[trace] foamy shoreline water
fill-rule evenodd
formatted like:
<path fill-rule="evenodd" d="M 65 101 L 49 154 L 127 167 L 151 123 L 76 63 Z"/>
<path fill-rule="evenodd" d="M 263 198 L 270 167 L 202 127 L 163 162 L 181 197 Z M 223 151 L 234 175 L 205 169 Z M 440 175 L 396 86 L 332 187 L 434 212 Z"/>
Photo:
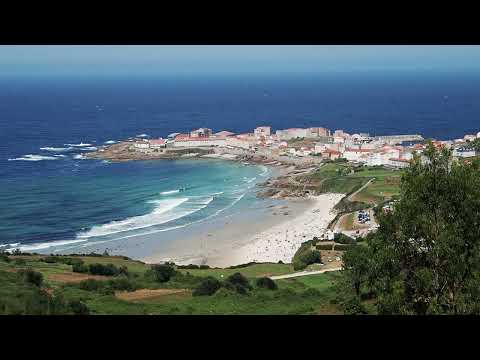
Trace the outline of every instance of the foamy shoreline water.
<path fill-rule="evenodd" d="M 169 251 L 159 252 L 141 259 L 148 263 L 154 263 L 166 261 L 172 261 L 179 264 L 207 264 L 211 266 L 225 267 L 252 262 L 290 262 L 293 256 L 302 243 L 322 233 L 335 216 L 334 207 L 344 195 L 340 194 L 323 194 L 305 199 L 289 199 L 286 204 L 269 208 L 269 213 L 262 218 L 242 220 L 238 218 L 225 223 L 225 227 L 214 229 L 206 229 L 205 233 L 197 233 L 194 238 L 182 241 Z M 283 214 L 288 211 L 288 215 Z"/>

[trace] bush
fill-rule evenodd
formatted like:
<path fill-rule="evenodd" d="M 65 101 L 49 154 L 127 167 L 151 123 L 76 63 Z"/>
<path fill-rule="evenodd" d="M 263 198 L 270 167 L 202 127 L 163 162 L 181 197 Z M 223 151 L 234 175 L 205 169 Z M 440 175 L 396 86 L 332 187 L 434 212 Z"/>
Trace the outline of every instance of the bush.
<path fill-rule="evenodd" d="M 321 262 L 321 255 L 319 251 L 317 250 L 312 250 L 310 251 L 309 251 L 300 255 L 300 261 L 304 263 L 308 266 L 308 265 Z"/>
<path fill-rule="evenodd" d="M 73 272 L 82 273 L 88 273 L 89 271 L 89 267 L 83 264 L 76 264 L 72 266 L 72 270 Z"/>
<path fill-rule="evenodd" d="M 119 270 L 115 265 L 111 264 L 103 265 L 105 264 L 96 263 L 94 264 L 90 264 L 89 267 L 89 272 L 94 275 L 115 276 L 119 274 Z"/>
<path fill-rule="evenodd" d="M 53 256 L 47 256 L 49 257 L 42 258 L 41 261 L 47 263 L 54 263 L 58 262 L 57 257 Z"/>
<path fill-rule="evenodd" d="M 251 290 L 252 288 L 247 278 L 240 273 L 238 272 L 233 274 L 226 278 L 225 282 L 225 286 L 230 289 L 234 290 L 238 293 L 242 294 L 246 294 L 247 290 Z"/>
<path fill-rule="evenodd" d="M 206 265 L 201 265 L 200 264 L 199 269 L 210 269 L 210 266 Z"/>
<path fill-rule="evenodd" d="M 316 250 L 312 250 L 312 247 L 315 243 L 314 239 L 309 241 L 304 242 L 296 252 L 292 260 L 294 270 L 301 270 L 305 269 L 308 265 L 321 262 L 320 252 Z M 318 245 L 316 245 L 318 250 Z"/>
<path fill-rule="evenodd" d="M 156 265 L 152 265 L 151 269 L 154 277 L 155 281 L 163 283 L 164 282 L 168 282 L 172 276 L 173 277 L 176 273 L 176 271 L 173 266 L 165 264 L 160 264 Z"/>
<path fill-rule="evenodd" d="M 22 266 L 26 265 L 26 260 L 21 258 L 18 258 L 14 259 L 15 266 L 16 265 Z"/>
<path fill-rule="evenodd" d="M 256 262 L 249 262 L 249 263 L 237 265 L 228 267 L 227 269 L 233 269 L 249 267 L 249 266 L 257 264 Z"/>
<path fill-rule="evenodd" d="M 75 301 L 69 301 L 68 306 L 72 313 L 76 315 L 89 315 L 90 313 L 90 311 L 86 304 L 82 303 L 84 302 L 73 300 Z"/>
<path fill-rule="evenodd" d="M 353 238 L 346 235 L 342 233 L 337 233 L 339 234 L 335 234 L 335 236 L 334 240 L 336 243 L 343 244 L 356 244 L 356 240 Z"/>
<path fill-rule="evenodd" d="M 187 265 L 178 265 L 177 268 L 180 269 L 197 269 L 201 268 L 197 265 L 191 264 Z"/>
<path fill-rule="evenodd" d="M 38 287 L 42 286 L 43 280 L 43 274 L 39 272 L 35 271 L 31 269 L 23 269 L 18 272 L 18 273 L 25 283 L 32 284 Z"/>
<path fill-rule="evenodd" d="M 97 291 L 103 288 L 104 286 L 105 285 L 101 282 L 93 279 L 86 279 L 88 280 L 84 280 L 78 283 L 78 287 L 83 290 L 88 291 Z"/>
<path fill-rule="evenodd" d="M 0 253 L 0 261 L 7 262 L 7 263 L 11 261 L 12 260 L 8 257 L 9 256 L 3 253 Z"/>
<path fill-rule="evenodd" d="M 115 290 L 126 291 L 135 291 L 137 288 L 136 284 L 129 279 L 124 277 L 123 277 L 116 279 L 109 282 L 110 287 Z"/>
<path fill-rule="evenodd" d="M 217 279 L 213 277 L 208 277 L 201 281 L 201 282 L 194 290 L 192 294 L 194 296 L 210 296 L 214 294 L 216 294 L 214 293 L 222 287 L 221 282 Z"/>
<path fill-rule="evenodd" d="M 261 277 L 256 280 L 256 286 L 260 288 L 263 288 L 271 290 L 275 290 L 278 288 L 277 285 L 271 278 L 267 277 Z"/>
<path fill-rule="evenodd" d="M 319 244 L 315 246 L 317 250 L 332 250 L 333 246 L 333 244 Z"/>

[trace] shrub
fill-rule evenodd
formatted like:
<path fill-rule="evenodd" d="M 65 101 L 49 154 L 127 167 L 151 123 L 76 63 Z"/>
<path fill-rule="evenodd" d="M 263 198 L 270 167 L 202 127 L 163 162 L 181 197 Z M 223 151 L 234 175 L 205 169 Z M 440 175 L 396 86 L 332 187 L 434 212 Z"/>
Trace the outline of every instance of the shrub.
<path fill-rule="evenodd" d="M 38 287 L 42 286 L 43 280 L 43 275 L 39 272 L 35 271 L 31 269 L 23 269 L 18 272 L 19 276 L 23 279 L 23 281 L 29 284 L 32 284 Z"/>
<path fill-rule="evenodd" d="M 316 250 L 312 250 L 312 246 L 314 245 L 314 240 L 309 240 L 311 241 L 304 242 L 296 252 L 292 260 L 294 270 L 301 270 L 305 269 L 308 265 L 321 262 L 320 252 Z"/>
<path fill-rule="evenodd" d="M 18 258 L 14 259 L 15 266 L 16 265 L 22 266 L 26 265 L 26 260 L 21 258 Z"/>
<path fill-rule="evenodd" d="M 210 266 L 206 265 L 201 265 L 200 264 L 199 269 L 210 269 Z"/>
<path fill-rule="evenodd" d="M 335 234 L 335 239 L 333 240 L 337 243 L 342 244 L 355 244 L 356 242 L 357 241 L 353 238 L 346 235 L 342 233 L 337 233 L 339 234 Z"/>
<path fill-rule="evenodd" d="M 271 278 L 267 277 L 261 277 L 256 280 L 256 286 L 260 288 L 263 288 L 271 290 L 275 290 L 278 288 L 277 285 Z"/>
<path fill-rule="evenodd" d="M 123 265 L 123 266 L 120 267 L 119 270 L 118 274 L 120 275 L 124 275 L 128 277 L 129 276 L 128 267 Z"/>
<path fill-rule="evenodd" d="M 332 250 L 333 246 L 333 244 L 319 244 L 315 246 L 317 250 Z"/>
<path fill-rule="evenodd" d="M 75 301 L 70 301 L 68 302 L 68 306 L 72 313 L 76 315 L 89 315 L 90 313 L 90 311 L 86 304 L 80 301 L 74 300 Z"/>
<path fill-rule="evenodd" d="M 226 278 L 225 282 L 225 286 L 230 289 L 234 290 L 238 293 L 242 294 L 246 294 L 247 290 L 251 290 L 252 288 L 247 278 L 240 273 L 238 272 L 233 274 Z"/>
<path fill-rule="evenodd" d="M 77 265 L 82 265 L 84 264 L 83 260 L 79 259 L 69 258 L 60 258 L 61 260 L 60 262 L 64 263 L 64 264 L 73 266 Z"/>
<path fill-rule="evenodd" d="M 46 257 L 41 259 L 42 262 L 49 263 L 54 263 L 58 262 L 57 257 L 53 256 L 48 256 Z"/>
<path fill-rule="evenodd" d="M 201 268 L 197 265 L 191 264 L 187 265 L 178 265 L 177 268 L 180 269 L 197 269 Z"/>
<path fill-rule="evenodd" d="M 217 279 L 213 277 L 208 277 L 201 281 L 201 282 L 194 290 L 192 294 L 194 296 L 210 296 L 214 294 L 216 294 L 214 293 L 222 287 L 221 282 Z"/>
<path fill-rule="evenodd" d="M 249 266 L 257 264 L 256 262 L 249 262 L 249 263 L 237 265 L 228 267 L 227 269 L 233 269 L 249 267 Z"/>
<path fill-rule="evenodd" d="M 155 281 L 160 282 L 168 282 L 172 276 L 173 277 L 176 273 L 176 271 L 173 266 L 165 264 L 159 264 L 157 265 L 152 265 L 151 269 L 154 277 Z"/>
<path fill-rule="evenodd" d="M 84 273 L 88 273 L 89 271 L 89 267 L 83 264 L 75 264 L 72 266 L 72 270 L 73 272 Z"/>
<path fill-rule="evenodd" d="M 103 288 L 104 286 L 105 285 L 101 282 L 94 279 L 87 279 L 78 283 L 78 287 L 83 290 L 88 291 L 98 291 L 98 290 Z"/>
<path fill-rule="evenodd" d="M 119 274 L 119 269 L 115 266 L 112 264 L 103 265 L 105 264 L 94 263 L 96 264 L 90 264 L 89 267 L 89 272 L 94 275 L 114 276 Z"/>
<path fill-rule="evenodd" d="M 126 291 L 135 291 L 137 288 L 136 284 L 129 279 L 124 277 L 123 277 L 116 279 L 109 282 L 110 287 L 115 290 Z"/>
<path fill-rule="evenodd" d="M 9 257 L 7 257 L 9 256 L 3 253 L 0 253 L 0 261 L 6 262 L 10 262 L 11 261 Z"/>
<path fill-rule="evenodd" d="M 308 265 L 321 262 L 321 255 L 319 251 L 317 250 L 311 250 L 307 252 L 300 255 L 300 261 L 301 261 L 307 265 Z"/>

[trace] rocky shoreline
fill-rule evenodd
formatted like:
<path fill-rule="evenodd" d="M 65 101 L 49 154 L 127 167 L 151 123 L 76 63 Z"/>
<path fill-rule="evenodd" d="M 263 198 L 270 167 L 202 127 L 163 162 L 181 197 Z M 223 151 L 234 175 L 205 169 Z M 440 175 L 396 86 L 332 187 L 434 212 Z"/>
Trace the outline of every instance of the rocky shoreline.
<path fill-rule="evenodd" d="M 311 164 L 295 163 L 290 158 L 288 162 L 269 158 L 264 155 L 254 154 L 243 151 L 228 151 L 225 149 L 209 148 L 205 149 L 201 148 L 190 148 L 170 149 L 160 152 L 143 152 L 132 149 L 132 143 L 125 141 L 98 149 L 97 151 L 86 154 L 84 158 L 91 159 L 96 159 L 117 162 L 141 160 L 177 160 L 189 158 L 190 159 L 217 159 L 235 161 L 240 162 L 246 165 L 251 164 L 273 167 L 279 170 L 277 175 L 257 185 L 265 190 L 257 192 L 257 197 L 262 198 L 272 198 L 276 199 L 295 198 L 303 198 L 314 194 L 315 193 L 311 186 L 301 178 L 319 167 Z"/>

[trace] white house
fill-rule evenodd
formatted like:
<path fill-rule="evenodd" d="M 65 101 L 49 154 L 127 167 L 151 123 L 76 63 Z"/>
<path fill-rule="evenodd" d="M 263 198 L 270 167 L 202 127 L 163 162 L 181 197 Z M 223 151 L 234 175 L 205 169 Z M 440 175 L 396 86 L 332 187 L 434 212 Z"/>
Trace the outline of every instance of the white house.
<path fill-rule="evenodd" d="M 148 142 L 135 142 L 134 145 L 135 148 L 145 150 L 145 149 L 149 149 L 150 146 Z"/>
<path fill-rule="evenodd" d="M 164 139 L 158 138 L 160 139 L 155 139 L 149 140 L 149 144 L 151 149 L 158 149 L 165 148 L 166 146 L 166 140 Z"/>
<path fill-rule="evenodd" d="M 196 137 L 184 136 L 180 135 L 175 138 L 173 145 L 175 147 L 203 147 L 222 146 L 226 146 L 226 138 L 206 137 Z"/>
<path fill-rule="evenodd" d="M 269 126 L 261 126 L 254 129 L 254 134 L 256 138 L 266 138 L 269 136 L 270 136 L 271 131 L 271 127 Z"/>

